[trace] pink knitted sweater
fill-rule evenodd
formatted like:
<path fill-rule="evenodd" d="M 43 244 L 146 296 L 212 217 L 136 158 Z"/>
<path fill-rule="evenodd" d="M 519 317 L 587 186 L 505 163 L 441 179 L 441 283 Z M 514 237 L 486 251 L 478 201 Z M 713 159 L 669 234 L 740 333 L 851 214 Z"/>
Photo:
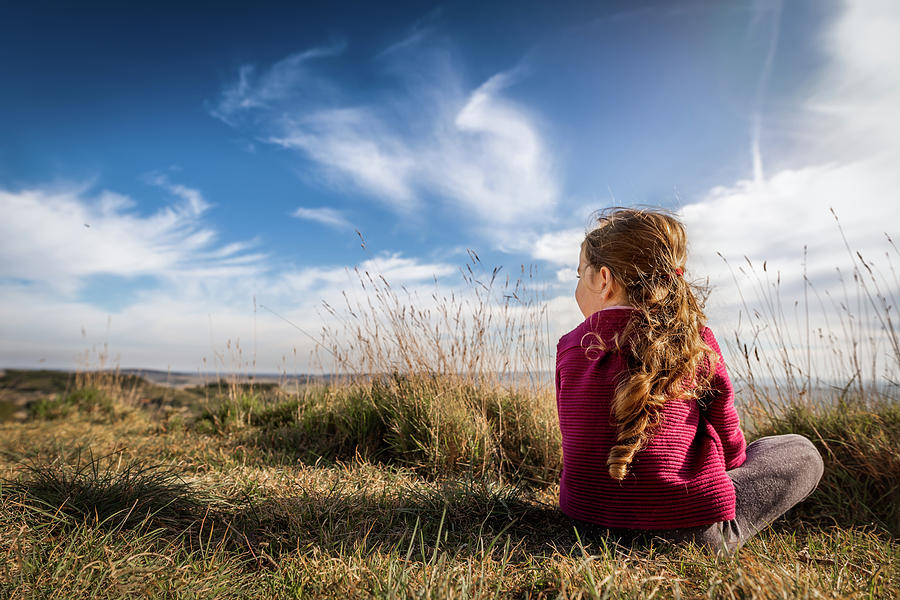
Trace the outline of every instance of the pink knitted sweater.
<path fill-rule="evenodd" d="M 612 335 L 623 330 L 633 309 L 616 307 L 597 312 L 572 331 L 561 338 L 558 344 L 556 374 L 557 405 L 562 437 L 564 466 L 560 484 L 560 508 L 567 516 L 607 527 L 654 530 L 704 525 L 735 518 L 735 489 L 726 471 L 744 463 L 746 444 L 734 406 L 733 390 L 722 359 L 716 365 L 711 392 L 699 402 L 674 399 L 664 404 L 661 423 L 648 445 L 636 454 L 625 479 L 620 482 L 609 477 L 606 461 L 617 432 L 609 411 L 616 384 L 625 367 L 624 357 L 614 350 L 586 354 L 585 347 L 590 344 L 589 332 L 596 332 L 613 349 Z M 711 331 L 706 327 L 701 334 L 721 358 L 721 351 Z"/>

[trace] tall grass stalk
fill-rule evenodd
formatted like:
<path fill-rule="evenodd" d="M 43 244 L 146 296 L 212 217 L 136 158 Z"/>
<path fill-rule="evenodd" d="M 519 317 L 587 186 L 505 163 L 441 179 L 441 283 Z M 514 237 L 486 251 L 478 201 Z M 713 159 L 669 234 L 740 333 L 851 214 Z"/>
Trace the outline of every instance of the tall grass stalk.
<path fill-rule="evenodd" d="M 435 277 L 433 290 L 411 290 L 404 285 L 395 285 L 379 274 L 355 269 L 361 295 L 344 293 L 345 307 L 339 308 L 324 304 L 329 314 L 338 318 L 339 326 L 323 329 L 319 362 L 324 365 L 333 358 L 334 370 L 352 377 L 397 373 L 404 375 L 437 375 L 443 380 L 490 387 L 507 384 L 538 388 L 547 382 L 540 376 L 549 370 L 547 314 L 534 268 L 523 266 L 517 277 L 503 276 L 501 268 L 486 269 L 476 253 L 468 250 L 470 259 L 460 271 L 461 286 L 442 289 Z"/>
<path fill-rule="evenodd" d="M 781 272 L 772 273 L 765 260 L 759 268 L 746 256 L 745 265 L 736 267 L 729 264 L 740 298 L 742 323 L 727 342 L 731 355 L 740 359 L 729 363 L 729 370 L 743 397 L 742 401 L 754 421 L 764 422 L 783 413 L 788 406 L 802 404 L 811 410 L 851 402 L 864 408 L 896 403 L 900 396 L 900 345 L 894 316 L 900 291 L 900 280 L 892 262 L 900 255 L 890 236 L 880 266 L 850 247 L 840 231 L 851 267 L 848 273 L 835 266 L 834 274 L 817 284 L 804 272 L 800 290 L 785 298 Z M 814 313 L 815 322 L 811 322 L 809 313 Z"/>
<path fill-rule="evenodd" d="M 764 261 L 759 268 L 745 257 L 745 264 L 731 269 L 740 296 L 742 324 L 727 343 L 732 357 L 740 357 L 728 363 L 749 437 L 798 432 L 815 442 L 827 466 L 818 490 L 796 511 L 814 521 L 850 525 L 872 525 L 900 537 L 900 514 L 895 499 L 900 492 L 900 348 L 895 318 L 900 282 L 893 263 L 900 254 L 892 239 L 886 236 L 886 249 L 879 263 L 850 248 L 838 222 L 838 229 L 851 266 L 848 272 L 837 267 L 829 280 L 814 282 L 804 271 L 801 288 L 794 289 L 789 297 L 784 290 L 781 272 L 772 272 Z"/>

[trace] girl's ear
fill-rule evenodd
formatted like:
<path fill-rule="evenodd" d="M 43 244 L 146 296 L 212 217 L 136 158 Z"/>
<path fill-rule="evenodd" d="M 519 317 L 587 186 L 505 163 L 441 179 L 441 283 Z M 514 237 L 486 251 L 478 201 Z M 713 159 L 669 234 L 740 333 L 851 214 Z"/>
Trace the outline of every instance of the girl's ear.
<path fill-rule="evenodd" d="M 612 281 L 612 275 L 610 270 L 605 265 L 598 268 L 592 267 L 585 268 L 582 273 L 582 277 L 585 281 L 586 286 L 591 292 L 596 294 L 605 299 L 609 296 L 610 289 L 610 284 Z"/>
<path fill-rule="evenodd" d="M 596 273 L 595 289 L 602 292 L 606 292 L 610 291 L 610 285 L 612 282 L 612 274 L 608 267 L 602 266 Z"/>

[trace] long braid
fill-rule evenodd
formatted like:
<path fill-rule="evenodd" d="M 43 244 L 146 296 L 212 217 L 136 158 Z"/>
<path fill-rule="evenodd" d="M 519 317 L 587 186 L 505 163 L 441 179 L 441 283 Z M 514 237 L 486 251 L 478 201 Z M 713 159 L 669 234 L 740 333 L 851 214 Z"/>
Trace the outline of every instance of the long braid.
<path fill-rule="evenodd" d="M 716 356 L 700 335 L 706 319 L 693 287 L 683 276 L 686 253 L 686 238 L 683 227 L 672 215 L 659 211 L 631 209 L 616 209 L 598 218 L 599 226 L 587 235 L 584 245 L 586 257 L 592 268 L 607 267 L 625 290 L 630 304 L 636 308 L 617 345 L 626 357 L 627 369 L 614 394 L 609 415 L 617 430 L 616 443 L 610 451 L 607 463 L 611 477 L 618 480 L 624 479 L 635 456 L 647 443 L 660 423 L 662 407 L 671 399 L 697 399 L 707 388 L 712 369 L 698 369 L 707 361 L 714 361 Z"/>

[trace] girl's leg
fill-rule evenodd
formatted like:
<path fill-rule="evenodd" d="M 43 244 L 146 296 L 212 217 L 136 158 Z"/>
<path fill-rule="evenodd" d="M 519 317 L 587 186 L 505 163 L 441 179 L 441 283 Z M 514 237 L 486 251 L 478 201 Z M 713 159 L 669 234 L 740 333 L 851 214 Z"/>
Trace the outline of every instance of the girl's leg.
<path fill-rule="evenodd" d="M 823 474 L 823 461 L 815 446 L 805 437 L 794 434 L 763 437 L 748 445 L 746 461 L 740 466 L 727 472 L 735 487 L 736 495 L 736 516 L 734 520 L 715 523 L 711 525 L 659 532 L 660 537 L 673 542 L 692 542 L 710 547 L 720 555 L 732 554 L 749 539 L 812 493 Z"/>
<path fill-rule="evenodd" d="M 747 460 L 739 467 L 727 472 L 735 485 L 736 493 L 736 520 L 741 535 L 738 547 L 812 493 L 823 475 L 824 467 L 822 458 L 815 446 L 805 437 L 795 434 L 762 437 L 747 446 Z"/>

